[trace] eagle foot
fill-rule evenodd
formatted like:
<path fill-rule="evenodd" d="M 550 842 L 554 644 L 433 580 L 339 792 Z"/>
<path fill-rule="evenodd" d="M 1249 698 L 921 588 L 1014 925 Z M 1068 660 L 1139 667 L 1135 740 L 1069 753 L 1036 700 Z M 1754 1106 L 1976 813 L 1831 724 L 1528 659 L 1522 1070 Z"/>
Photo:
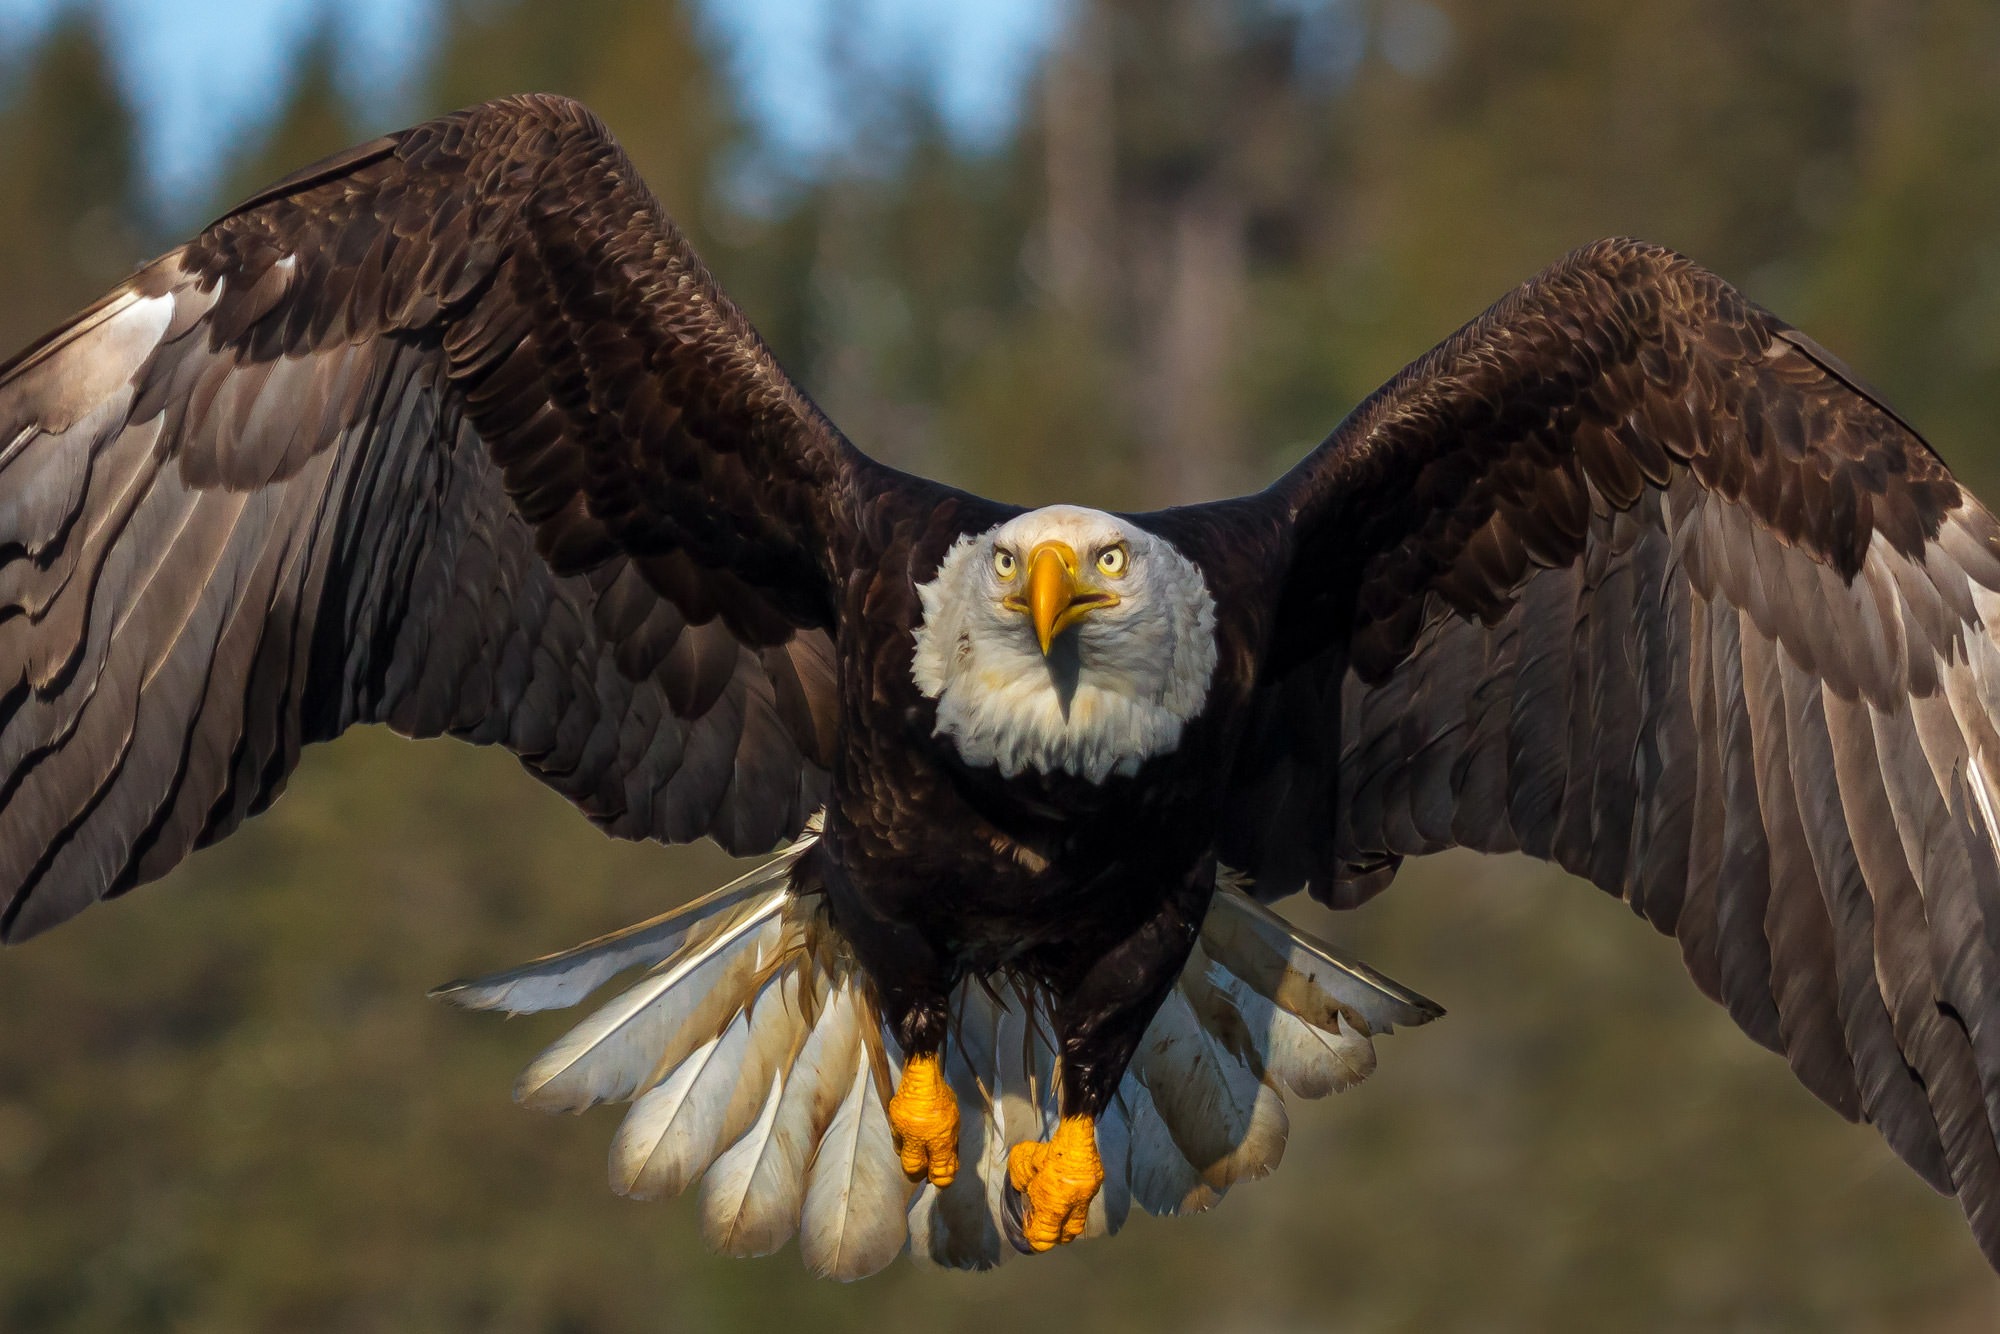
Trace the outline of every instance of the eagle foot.
<path fill-rule="evenodd" d="M 1020 1221 L 1020 1239 L 1030 1252 L 1043 1252 L 1081 1237 L 1086 1227 L 1089 1207 L 1106 1178 L 1096 1145 L 1094 1120 L 1087 1116 L 1063 1117 L 1050 1141 L 1015 1144 L 1008 1155 L 1008 1181 L 1025 1202 L 1025 1215 Z"/>
<path fill-rule="evenodd" d="M 906 1059 L 900 1083 L 886 1110 L 903 1172 L 914 1181 L 926 1180 L 941 1190 L 953 1183 L 958 1165 L 959 1115 L 956 1100 L 943 1075 L 941 1056 L 937 1053 L 917 1054 Z"/>

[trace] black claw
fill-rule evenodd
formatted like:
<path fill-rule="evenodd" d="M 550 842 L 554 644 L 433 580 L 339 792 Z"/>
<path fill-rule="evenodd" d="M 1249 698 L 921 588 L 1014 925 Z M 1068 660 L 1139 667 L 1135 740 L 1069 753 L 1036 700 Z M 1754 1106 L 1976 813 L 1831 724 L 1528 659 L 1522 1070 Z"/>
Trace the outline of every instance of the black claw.
<path fill-rule="evenodd" d="M 1013 1186 L 1010 1176 L 1001 1182 L 1001 1214 L 1004 1234 L 1011 1245 L 1021 1254 L 1030 1255 L 1038 1253 L 1030 1245 L 1025 1235 L 1025 1217 L 1027 1205 L 1024 1195 Z"/>

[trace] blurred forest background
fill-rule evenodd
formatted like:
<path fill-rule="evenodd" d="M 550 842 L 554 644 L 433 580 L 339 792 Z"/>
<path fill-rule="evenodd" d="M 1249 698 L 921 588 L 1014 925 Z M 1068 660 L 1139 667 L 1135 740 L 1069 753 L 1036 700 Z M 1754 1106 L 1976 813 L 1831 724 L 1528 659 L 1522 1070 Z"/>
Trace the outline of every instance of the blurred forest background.
<path fill-rule="evenodd" d="M 1297 1109 L 1285 1167 L 1194 1220 L 1136 1219 L 1125 1235 L 975 1278 L 899 1265 L 851 1289 L 811 1281 L 795 1259 L 720 1261 L 700 1248 L 691 1201 L 635 1206 L 606 1190 L 602 1160 L 618 1113 L 551 1123 L 508 1104 L 511 1078 L 568 1016 L 504 1023 L 426 1002 L 427 986 L 569 944 L 691 897 L 727 871 L 715 852 L 612 845 L 499 754 L 367 733 L 312 752 L 276 810 L 169 879 L 0 959 L 0 1330 L 914 1330 L 1497 1331 L 1566 1329 L 1988 1331 L 2000 1326 L 2000 1295 L 1951 1202 L 1932 1196 L 1869 1130 L 1840 1123 L 1686 983 L 1675 949 L 1602 894 L 1526 861 L 1449 858 L 1407 869 L 1395 893 L 1319 929 L 1452 1008 L 1443 1023 L 1384 1041 L 1380 1073 L 1354 1094 Z M 2000 5 L 1990 0 L 1655 0 L 1073 0 L 1014 128 L 974 149 L 947 134 L 932 97 L 850 49 L 843 93 L 862 131 L 811 171 L 756 175 L 757 133 L 700 17 L 678 0 L 454 4 L 409 108 L 348 105 L 329 40 L 307 46 L 282 109 L 235 151 L 201 211 L 393 123 L 514 90 L 563 90 L 595 105 L 789 367 L 864 449 L 1006 498 L 1144 506 L 1261 485 L 1402 364 L 1568 248 L 1604 234 L 1634 233 L 1684 249 L 1815 334 L 1880 386 L 1978 490 L 2000 498 Z M 0 71 L 0 343 L 17 347 L 203 220 L 160 215 L 97 21 L 77 10 Z"/>

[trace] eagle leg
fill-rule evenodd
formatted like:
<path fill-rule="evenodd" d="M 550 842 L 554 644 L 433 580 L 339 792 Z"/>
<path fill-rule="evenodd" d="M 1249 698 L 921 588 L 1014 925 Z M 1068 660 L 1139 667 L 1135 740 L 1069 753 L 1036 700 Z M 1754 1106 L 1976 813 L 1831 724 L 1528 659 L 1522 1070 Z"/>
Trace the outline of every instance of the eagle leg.
<path fill-rule="evenodd" d="M 1043 1252 L 1084 1235 L 1090 1206 L 1105 1181 L 1105 1172 L 1098 1152 L 1095 1119 L 1086 1115 L 1063 1116 L 1052 1139 L 1046 1142 L 1034 1141 L 1015 1144 L 1008 1153 L 1008 1181 L 1025 1203 L 1025 1215 L 1020 1221 L 1021 1236 L 1030 1252 Z"/>
<path fill-rule="evenodd" d="M 822 875 L 834 926 L 844 937 L 873 984 L 883 1023 L 903 1056 L 903 1067 L 885 1111 L 901 1168 L 912 1181 L 927 1181 L 940 1190 L 954 1182 L 958 1168 L 959 1108 L 943 1070 L 943 1050 L 950 1021 L 950 995 L 956 982 L 951 963 L 904 904 L 878 887 L 866 894 L 843 874 L 837 864 L 825 863 L 815 867 Z"/>
<path fill-rule="evenodd" d="M 951 1185 L 957 1174 L 960 1122 L 957 1101 L 945 1078 L 940 1050 L 912 1053 L 904 1063 L 901 1078 L 886 1111 L 903 1171 L 914 1181 L 926 1179 L 940 1190 Z"/>
<path fill-rule="evenodd" d="M 1187 962 L 1213 891 L 1213 880 L 1203 875 L 1189 878 L 1163 896 L 1116 944 L 1092 957 L 1050 953 L 1028 961 L 1053 993 L 1061 1118 L 1050 1141 L 1015 1144 L 1008 1156 L 1009 1207 L 1022 1213 L 1014 1222 L 1016 1247 L 1038 1253 L 1079 1238 L 1087 1228 L 1090 1208 L 1106 1178 L 1097 1145 L 1096 1123 L 1109 1104 L 1146 1029 Z"/>

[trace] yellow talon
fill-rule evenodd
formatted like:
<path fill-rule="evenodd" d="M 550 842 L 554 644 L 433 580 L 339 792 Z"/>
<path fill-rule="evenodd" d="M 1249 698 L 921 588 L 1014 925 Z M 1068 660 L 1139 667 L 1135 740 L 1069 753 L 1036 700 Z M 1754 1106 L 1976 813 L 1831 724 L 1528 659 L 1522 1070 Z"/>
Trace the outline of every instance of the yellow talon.
<path fill-rule="evenodd" d="M 954 1181 L 958 1164 L 959 1115 L 956 1100 L 943 1075 L 941 1055 L 932 1053 L 913 1055 L 905 1063 L 901 1080 L 888 1106 L 888 1116 L 903 1171 L 913 1180 L 926 1180 L 941 1190 Z"/>
<path fill-rule="evenodd" d="M 1018 1143 L 1010 1150 L 1008 1168 L 1010 1184 L 1025 1197 L 1026 1211 L 1021 1228 L 1029 1248 L 1039 1253 L 1080 1237 L 1086 1228 L 1089 1206 L 1104 1182 L 1105 1175 L 1096 1145 L 1093 1119 L 1086 1116 L 1063 1117 L 1051 1141 Z"/>

